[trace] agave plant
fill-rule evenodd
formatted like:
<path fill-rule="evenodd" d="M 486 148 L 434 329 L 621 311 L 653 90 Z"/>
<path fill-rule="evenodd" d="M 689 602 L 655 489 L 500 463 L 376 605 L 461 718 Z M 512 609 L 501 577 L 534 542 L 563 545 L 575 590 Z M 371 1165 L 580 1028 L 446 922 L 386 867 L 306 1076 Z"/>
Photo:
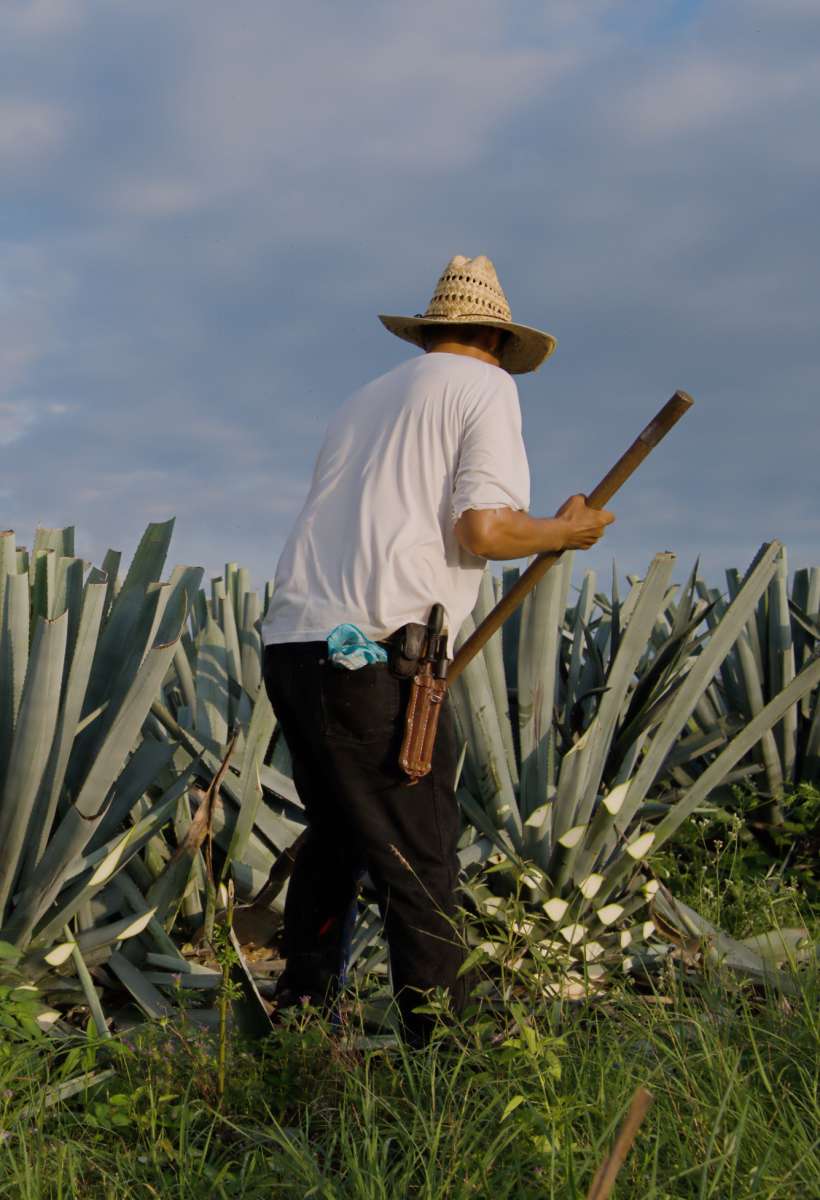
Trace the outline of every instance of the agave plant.
<path fill-rule="evenodd" d="M 475 861 L 513 864 L 517 887 L 498 871 L 472 886 L 473 901 L 502 931 L 522 922 L 522 899 L 543 951 L 580 985 L 616 961 L 631 965 L 664 952 L 651 942 L 656 925 L 646 907 L 659 891 L 651 871 L 651 857 L 717 787 L 755 767 L 741 767 L 759 742 L 815 694 L 820 680 L 820 657 L 805 654 L 799 672 L 781 678 L 782 687 L 742 723 L 720 706 L 716 676 L 782 571 L 782 547 L 776 543 L 764 546 L 729 602 L 720 607 L 709 593 L 698 603 L 695 573 L 676 602 L 671 584 L 674 556 L 660 554 L 626 597 L 595 598 L 593 575 L 586 575 L 577 603 L 566 617 L 570 566 L 568 558 L 539 584 L 504 640 L 496 636 L 456 683 L 452 693 L 467 752 L 458 797 L 472 827 L 464 835 L 462 853 Z M 495 601 L 495 587 L 487 577 L 473 618 L 459 635 L 463 641 Z M 771 968 L 762 959 L 755 965 L 762 978 L 772 976 Z M 494 954 L 492 939 L 483 943 L 482 953 Z"/>
<path fill-rule="evenodd" d="M 783 688 L 787 687 L 820 646 L 820 567 L 796 571 L 790 598 L 787 586 L 787 556 L 782 549 L 774 575 L 722 665 L 712 687 L 709 702 L 715 715 L 739 726 L 753 719 Z M 767 817 L 776 822 L 780 817 L 778 801 L 785 788 L 820 779 L 820 709 L 808 694 L 786 711 L 775 727 L 765 732 L 752 752 L 765 780 L 765 788 L 758 780 L 758 790 L 768 793 Z M 719 622 L 742 584 L 737 570 L 726 571 L 728 593 L 726 597 L 697 580 L 698 594 L 709 600 L 708 622 L 712 626 Z"/>
<path fill-rule="evenodd" d="M 221 790 L 243 815 L 233 819 L 223 869 L 235 858 L 238 871 L 261 795 L 260 768 L 274 726 L 273 715 L 259 679 L 259 645 L 236 631 L 232 596 L 245 599 L 239 572 L 228 576 L 231 592 L 216 585 L 210 603 L 202 596 L 200 568 L 175 567 L 167 583 L 160 583 L 173 524 L 149 525 L 123 581 L 118 582 L 119 554 L 109 551 L 100 570 L 74 555 L 73 529 L 38 530 L 32 552 L 17 547 L 12 531 L 0 536 L 0 935 L 6 972 L 15 971 L 15 989 L 36 987 L 45 1002 L 86 1000 L 99 1023 L 99 1001 L 88 968 L 97 968 L 97 978 L 119 981 L 147 1012 L 165 1011 L 169 1004 L 138 968 L 152 952 L 179 966 L 185 962 L 168 932 L 180 909 L 195 914 L 207 887 L 200 848 L 184 837 L 192 822 L 191 800 L 219 769 L 228 725 L 233 726 L 235 763 L 224 769 Z M 251 628 L 259 601 L 255 593 L 246 605 Z M 180 697 L 177 715 L 186 725 L 175 722 L 167 705 Z M 249 691 L 236 680 L 244 660 Z M 55 1008 L 42 1010 L 43 1021 L 57 1017 Z"/>

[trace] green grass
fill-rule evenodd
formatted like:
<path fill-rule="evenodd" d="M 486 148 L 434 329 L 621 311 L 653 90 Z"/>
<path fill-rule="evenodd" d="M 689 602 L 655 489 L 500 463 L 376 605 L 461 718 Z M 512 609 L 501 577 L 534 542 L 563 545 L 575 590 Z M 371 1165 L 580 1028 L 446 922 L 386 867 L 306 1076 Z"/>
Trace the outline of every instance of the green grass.
<path fill-rule="evenodd" d="M 235 1197 L 430 1198 L 583 1197 L 637 1085 L 648 1085 L 656 1100 L 620 1177 L 614 1196 L 648 1200 L 763 1197 L 802 1200 L 815 1194 L 820 1173 L 816 977 L 802 979 L 802 996 L 788 1004 L 739 991 L 670 989 L 665 997 L 619 991 L 594 1004 L 530 1013 L 523 999 L 508 1018 L 478 1019 L 446 1032 L 429 1051 L 346 1050 L 335 1035 L 316 1021 L 283 1029 L 255 1048 L 232 1047 L 227 1092 L 221 1107 L 216 1098 L 216 1062 L 208 1038 L 162 1026 L 132 1049 L 120 1040 L 113 1052 L 114 1075 L 86 1092 L 49 1105 L 49 1087 L 81 1072 L 87 1050 L 76 1048 L 69 1063 L 31 1043 L 5 1044 L 0 1067 L 0 1194 L 15 1200 Z"/>
<path fill-rule="evenodd" d="M 32 1022 L 5 1003 L 0 1008 L 0 1200 L 92 1200 L 320 1198 L 327 1200 L 460 1200 L 473 1197 L 495 1200 L 582 1200 L 638 1085 L 647 1086 L 656 1098 L 616 1184 L 614 1200 L 806 1200 L 820 1193 L 820 1075 L 818 1071 L 818 971 L 807 967 L 797 977 L 799 993 L 786 1001 L 713 974 L 696 976 L 670 961 L 653 986 L 617 982 L 595 1000 L 564 1006 L 539 999 L 533 977 L 520 970 L 504 1012 L 484 1008 L 460 1025 L 441 1028 L 441 1037 L 426 1051 L 355 1049 L 310 1014 L 253 1046 L 231 1043 L 225 1095 L 219 1097 L 216 1049 L 212 1037 L 184 1024 L 157 1024 L 97 1046 L 82 1036 L 61 1046 L 32 1032 Z M 680 897 L 736 937 L 796 924 L 817 932 L 816 867 L 809 854 L 791 857 L 791 871 L 763 862 L 740 813 L 731 818 L 691 822 L 673 850 L 655 865 Z M 108 1076 L 67 1096 L 59 1089 L 102 1069 Z M 816 838 L 817 795 L 810 793 L 807 831 Z"/>
<path fill-rule="evenodd" d="M 673 840 L 652 862 L 660 877 L 668 882 L 677 898 L 695 908 L 704 917 L 734 937 L 743 938 L 776 927 L 807 926 L 817 939 L 820 929 L 820 789 L 804 783 L 780 801 L 785 819 L 782 828 L 760 827 L 754 818 L 760 799 L 747 789 L 733 788 L 733 801 L 687 821 Z"/>

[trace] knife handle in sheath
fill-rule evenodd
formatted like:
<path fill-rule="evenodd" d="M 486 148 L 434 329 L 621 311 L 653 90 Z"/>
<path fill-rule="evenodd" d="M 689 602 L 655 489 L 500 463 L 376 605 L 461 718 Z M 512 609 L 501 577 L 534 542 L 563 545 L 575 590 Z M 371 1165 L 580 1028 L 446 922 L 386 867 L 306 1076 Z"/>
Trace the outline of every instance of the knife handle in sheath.
<path fill-rule="evenodd" d="M 413 784 L 430 772 L 432 763 L 432 757 L 441 707 L 447 692 L 447 680 L 434 675 L 431 664 L 426 662 L 413 679 L 406 713 L 404 735 L 399 758 L 400 766 Z"/>
<path fill-rule="evenodd" d="M 413 784 L 430 772 L 432 764 L 432 757 L 441 706 L 447 692 L 446 673 L 447 636 L 442 633 L 444 610 L 441 604 L 432 605 L 428 621 L 425 651 L 412 682 L 405 720 L 404 735 L 399 757 L 400 766 Z"/>

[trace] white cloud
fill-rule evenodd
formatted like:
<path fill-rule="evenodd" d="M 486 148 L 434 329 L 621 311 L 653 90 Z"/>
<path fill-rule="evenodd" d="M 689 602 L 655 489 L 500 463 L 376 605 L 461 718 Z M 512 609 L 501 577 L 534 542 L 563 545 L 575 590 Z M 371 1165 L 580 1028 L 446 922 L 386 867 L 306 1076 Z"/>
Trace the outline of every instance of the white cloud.
<path fill-rule="evenodd" d="M 817 25 L 820 16 L 816 0 L 724 0 L 720 7 L 725 18 L 731 20 L 737 33 L 748 30 L 755 34 L 760 32 L 766 26 L 779 30 L 789 27 L 790 20 L 794 20 L 798 28 L 805 31 L 807 24 Z"/>
<path fill-rule="evenodd" d="M 61 416 L 71 411 L 72 406 L 56 403 L 41 405 L 32 399 L 14 400 L 0 400 L 0 445 L 8 446 L 20 441 L 36 426 L 40 427 L 42 433 L 44 414 L 48 416 Z M 0 377 L 2 373 L 3 362 L 0 356 Z"/>
<path fill-rule="evenodd" d="M 623 123 L 625 132 L 655 140 L 706 133 L 714 137 L 726 123 L 748 118 L 755 113 L 770 114 L 771 106 L 792 100 L 807 92 L 817 94 L 819 60 L 802 67 L 784 67 L 781 61 L 734 62 L 725 55 L 716 56 L 711 52 L 694 51 L 687 60 L 646 75 L 626 91 L 620 103 L 614 106 L 613 118 Z"/>
<path fill-rule="evenodd" d="M 59 34 L 76 26 L 84 19 L 89 7 L 87 0 L 4 0 L 0 9 L 0 31 L 7 36 L 39 38 Z"/>
<path fill-rule="evenodd" d="M 73 502 L 79 506 L 100 501 L 113 502 L 129 497 L 132 504 L 134 499 L 149 496 L 152 490 L 164 483 L 167 477 L 166 472 L 150 468 L 139 468 L 131 470 L 101 470 L 96 472 L 93 481 L 79 486 L 73 496 Z"/>
<path fill-rule="evenodd" d="M 115 181 L 107 198 L 120 213 L 138 218 L 159 219 L 189 214 L 201 207 L 205 200 L 202 189 L 192 182 L 172 177 L 147 177 L 138 175 Z"/>
<path fill-rule="evenodd" d="M 495 39 L 503 4 L 427 3 L 370 9 L 364 21 L 345 10 L 315 4 L 281 10 L 256 9 L 254 21 L 240 22 L 233 11 L 216 9 L 189 31 L 190 42 L 179 80 L 180 134 L 210 187 L 229 193 L 268 178 L 287 193 L 305 170 L 384 171 L 396 177 L 421 172 L 454 171 L 480 158 L 497 127 L 536 96 L 550 76 L 563 70 L 563 59 L 538 49 L 505 48 Z"/>
<path fill-rule="evenodd" d="M 55 309 L 59 309 L 71 291 L 70 277 L 63 266 L 54 261 L 50 254 L 33 244 L 21 242 L 3 246 L 0 256 L 0 397 L 11 397 L 13 390 L 26 386 L 34 369 L 59 347 L 59 338 L 54 332 L 53 317 Z"/>
<path fill-rule="evenodd" d="M 19 440 L 25 435 L 36 421 L 36 416 L 30 405 L 24 402 L 16 402 L 0 401 L 0 445 L 10 445 Z"/>
<path fill-rule="evenodd" d="M 43 102 L 11 98 L 0 98 L 0 169 L 6 171 L 21 170 L 37 163 L 63 142 L 68 125 L 67 114 L 52 105 Z"/>

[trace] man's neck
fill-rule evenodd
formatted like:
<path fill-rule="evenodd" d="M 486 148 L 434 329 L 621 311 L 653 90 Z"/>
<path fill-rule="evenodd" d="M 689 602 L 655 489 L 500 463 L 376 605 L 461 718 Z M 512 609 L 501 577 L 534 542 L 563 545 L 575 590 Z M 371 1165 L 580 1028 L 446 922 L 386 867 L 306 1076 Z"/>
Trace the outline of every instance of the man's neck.
<path fill-rule="evenodd" d="M 493 354 L 478 347 L 455 341 L 438 341 L 427 353 L 451 353 L 475 358 L 492 365 L 500 367 L 500 359 Z"/>

